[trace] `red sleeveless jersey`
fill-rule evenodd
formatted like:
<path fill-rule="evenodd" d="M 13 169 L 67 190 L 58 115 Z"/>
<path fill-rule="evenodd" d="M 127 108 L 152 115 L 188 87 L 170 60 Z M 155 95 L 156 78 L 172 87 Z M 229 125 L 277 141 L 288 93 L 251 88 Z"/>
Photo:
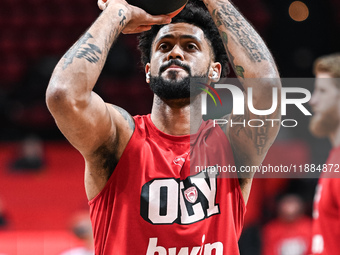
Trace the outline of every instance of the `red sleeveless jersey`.
<path fill-rule="evenodd" d="M 329 171 L 322 173 L 317 186 L 314 199 L 313 222 L 312 254 L 319 255 L 331 255 L 340 254 L 340 247 L 339 245 L 340 235 L 340 181 L 339 177 L 340 171 L 340 147 L 332 149 L 326 162 L 327 170 Z"/>
<path fill-rule="evenodd" d="M 163 133 L 154 126 L 149 115 L 134 117 L 135 123 L 135 130 L 114 171 L 104 188 L 93 200 L 89 201 L 91 218 L 93 229 L 96 255 L 157 255 L 239 255 L 238 242 L 242 227 L 245 211 L 245 205 L 237 178 L 217 178 L 218 172 L 195 171 L 199 169 L 205 169 L 210 166 L 220 170 L 222 165 L 227 166 L 234 165 L 233 154 L 227 138 L 220 127 L 213 127 L 212 121 L 203 122 L 196 135 L 174 136 Z"/>

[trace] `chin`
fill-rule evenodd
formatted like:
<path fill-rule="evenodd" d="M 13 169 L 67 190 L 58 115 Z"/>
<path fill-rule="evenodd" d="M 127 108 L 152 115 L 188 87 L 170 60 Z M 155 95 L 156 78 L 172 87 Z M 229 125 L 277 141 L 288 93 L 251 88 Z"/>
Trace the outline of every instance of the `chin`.
<path fill-rule="evenodd" d="M 320 138 L 326 137 L 327 135 L 327 133 L 325 129 L 322 124 L 322 121 L 320 117 L 314 116 L 311 120 L 309 124 L 309 130 L 313 136 Z"/>
<path fill-rule="evenodd" d="M 180 78 L 172 79 L 167 78 L 163 80 L 167 82 L 170 84 L 176 84 L 180 83 L 184 81 L 184 78 Z"/>
<path fill-rule="evenodd" d="M 309 124 L 309 129 L 312 134 L 316 137 L 321 138 L 328 137 L 331 133 L 335 131 L 339 124 L 339 119 L 334 117 L 335 116 L 332 111 L 331 111 L 324 114 L 317 114 L 313 116 Z"/>
<path fill-rule="evenodd" d="M 151 77 L 149 84 L 152 91 L 160 98 L 167 100 L 180 99 L 184 99 L 193 98 L 202 92 L 198 87 L 191 84 L 191 78 L 201 78 L 199 77 L 189 77 L 191 76 L 177 78 L 173 79 L 166 79 L 162 77 Z"/>
<path fill-rule="evenodd" d="M 179 71 L 173 70 L 168 70 L 170 71 L 166 72 L 166 77 L 163 78 L 166 80 L 172 82 L 180 82 L 184 80 L 184 79 L 189 77 L 189 75 L 187 73 L 183 74 L 184 73 Z"/>

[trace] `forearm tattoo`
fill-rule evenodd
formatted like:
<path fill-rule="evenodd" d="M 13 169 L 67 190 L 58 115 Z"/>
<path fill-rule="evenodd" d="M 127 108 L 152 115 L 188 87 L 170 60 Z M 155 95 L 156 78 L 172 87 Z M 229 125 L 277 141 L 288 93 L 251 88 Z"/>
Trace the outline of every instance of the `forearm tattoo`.
<path fill-rule="evenodd" d="M 118 12 L 118 16 L 120 17 L 119 26 L 112 30 L 110 32 L 108 36 L 105 40 L 103 49 L 100 49 L 100 47 L 93 43 L 87 42 L 94 37 L 88 32 L 85 33 L 70 49 L 63 57 L 65 60 L 63 67 L 63 71 L 73 62 L 74 58 L 84 59 L 91 63 L 97 63 L 100 59 L 100 69 L 104 66 L 106 59 L 108 53 L 114 40 L 116 40 L 122 29 L 126 24 L 126 17 L 124 14 L 124 10 L 120 9 Z"/>
<path fill-rule="evenodd" d="M 120 24 L 120 26 L 124 27 L 126 23 L 126 16 L 124 14 L 124 10 L 122 9 L 121 8 L 118 12 L 119 17 L 123 17 L 122 18 L 119 24 Z"/>
<path fill-rule="evenodd" d="M 217 2 L 218 8 L 214 9 L 212 13 L 212 16 L 220 32 L 223 41 L 226 47 L 228 42 L 229 37 L 236 43 L 241 46 L 244 51 L 252 62 L 272 61 L 272 57 L 261 38 L 253 28 L 244 18 L 232 4 L 219 0 Z M 243 71 L 240 67 L 238 73 L 239 71 L 241 78 Z M 231 55 L 227 49 L 229 56 Z"/>
<path fill-rule="evenodd" d="M 65 60 L 63 67 L 63 71 L 64 70 L 72 63 L 74 58 L 82 59 L 86 59 L 88 62 L 93 63 L 97 63 L 99 59 L 99 55 L 103 53 L 102 52 L 99 47 L 94 44 L 89 43 L 87 42 L 90 38 L 94 38 L 93 37 L 89 32 L 86 32 L 71 48 L 64 56 Z"/>
<path fill-rule="evenodd" d="M 108 54 L 113 42 L 117 39 L 119 35 L 125 26 L 126 24 L 126 17 L 123 9 L 119 9 L 118 14 L 119 18 L 120 16 L 119 26 L 111 30 L 109 34 L 105 39 L 105 41 L 103 51 L 103 56 L 100 61 L 100 68 L 102 69 L 104 65 Z"/>

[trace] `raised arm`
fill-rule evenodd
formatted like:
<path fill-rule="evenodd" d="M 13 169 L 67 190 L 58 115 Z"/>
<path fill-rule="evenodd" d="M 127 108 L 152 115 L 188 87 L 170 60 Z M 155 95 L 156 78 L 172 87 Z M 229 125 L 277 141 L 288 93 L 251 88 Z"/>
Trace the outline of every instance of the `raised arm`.
<path fill-rule="evenodd" d="M 89 199 L 95 196 L 105 185 L 107 180 L 133 132 L 134 128 L 134 123 L 130 115 L 122 109 L 105 103 L 97 94 L 92 91 L 105 63 L 110 48 L 121 32 L 130 33 L 139 32 L 150 29 L 151 25 L 171 22 L 167 16 L 151 16 L 139 8 L 128 5 L 125 1 L 117 0 L 111 0 L 105 4 L 105 9 L 94 23 L 68 51 L 60 60 L 53 73 L 46 92 L 46 100 L 48 107 L 61 131 L 74 147 L 80 151 L 86 160 L 85 185 Z M 110 163 L 105 161 L 105 157 L 110 156 Z"/>
<path fill-rule="evenodd" d="M 219 31 L 227 52 L 231 65 L 242 84 L 245 90 L 245 102 L 247 102 L 247 96 L 248 88 L 252 87 L 253 107 L 258 110 L 266 110 L 271 108 L 272 104 L 272 88 L 277 88 L 278 92 L 278 106 L 272 114 L 268 115 L 256 115 L 250 112 L 247 105 L 245 105 L 245 115 L 235 115 L 232 113 L 229 117 L 227 132 L 234 154 L 235 161 L 237 166 L 257 166 L 261 164 L 269 148 L 274 141 L 277 135 L 280 126 L 278 121 L 265 121 L 271 119 L 280 120 L 280 85 L 279 75 L 274 61 L 267 47 L 261 37 L 233 5 L 229 0 L 203 0 L 212 16 Z M 241 175 L 241 187 L 246 201 L 249 194 L 252 175 Z M 250 119 L 260 119 L 265 124 L 261 127 L 252 127 L 247 124 Z M 232 122 L 243 122 L 245 119 L 245 125 L 236 125 L 230 126 Z"/>

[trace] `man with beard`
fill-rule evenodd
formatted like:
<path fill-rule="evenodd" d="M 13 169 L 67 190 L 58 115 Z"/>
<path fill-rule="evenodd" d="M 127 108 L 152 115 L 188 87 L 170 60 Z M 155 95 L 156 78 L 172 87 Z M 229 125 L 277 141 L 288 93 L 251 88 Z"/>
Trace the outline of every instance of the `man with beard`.
<path fill-rule="evenodd" d="M 227 73 L 228 59 L 245 89 L 253 87 L 253 105 L 255 109 L 266 110 L 272 106 L 272 88 L 280 88 L 279 76 L 273 58 L 260 36 L 229 1 L 204 0 L 206 7 L 189 4 L 172 21 L 166 16 L 152 16 L 122 0 L 112 0 L 105 2 L 99 0 L 98 4 L 103 12 L 88 30 L 62 58 L 55 69 L 47 90 L 47 104 L 60 129 L 66 137 L 83 155 L 86 163 L 85 174 L 85 187 L 89 203 L 94 234 L 95 250 L 97 255 L 126 254 L 179 254 L 183 255 L 206 254 L 239 254 L 237 242 L 241 232 L 246 203 L 250 191 L 252 175 L 240 175 L 236 178 L 215 178 L 220 173 L 201 171 L 192 174 L 189 164 L 200 164 L 214 169 L 216 163 L 235 167 L 260 165 L 277 134 L 280 125 L 265 120 L 281 118 L 278 109 L 268 116 L 258 116 L 246 109 L 244 116 L 230 114 L 225 117 L 229 122 L 239 122 L 241 116 L 246 124 L 249 119 L 256 119 L 265 123 L 259 127 L 244 125 L 228 126 L 222 130 L 219 126 L 214 127 L 211 121 L 202 121 L 200 89 L 191 89 L 190 81 L 195 78 L 208 85 Z M 132 117 L 123 109 L 103 102 L 92 90 L 102 69 L 110 48 L 120 33 L 142 33 L 139 45 L 145 66 L 146 80 L 155 94 L 151 114 Z M 250 78 L 269 78 L 261 85 Z"/>
<path fill-rule="evenodd" d="M 325 164 L 326 169 L 323 172 L 317 186 L 314 200 L 312 253 L 316 255 L 323 254 L 323 255 L 340 254 L 339 242 L 340 238 L 340 200 L 339 196 L 340 192 L 340 181 L 336 175 L 337 167 L 340 163 L 340 84 L 339 80 L 340 76 L 340 53 L 330 55 L 321 57 L 315 61 L 314 72 L 316 76 L 315 87 L 310 103 L 314 114 L 310 123 L 310 130 L 312 134 L 318 137 L 328 137 L 333 147 Z M 333 170 L 331 168 L 333 163 Z"/>

